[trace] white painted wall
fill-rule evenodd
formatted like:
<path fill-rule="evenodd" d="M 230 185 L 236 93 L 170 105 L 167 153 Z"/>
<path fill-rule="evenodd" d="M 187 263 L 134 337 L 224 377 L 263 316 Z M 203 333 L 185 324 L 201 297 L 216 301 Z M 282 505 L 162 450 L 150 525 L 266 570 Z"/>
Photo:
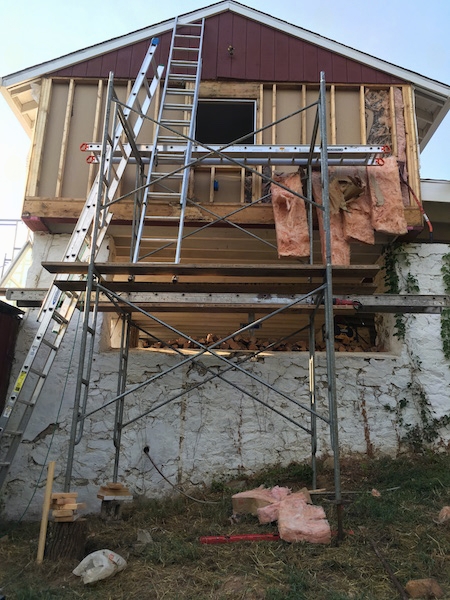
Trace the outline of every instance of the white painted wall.
<path fill-rule="evenodd" d="M 159 469 L 175 484 L 192 487 L 210 483 L 213 478 L 232 477 L 278 463 L 309 460 L 311 439 L 302 430 L 217 378 L 170 402 L 171 397 L 204 379 L 206 369 L 215 369 L 221 364 L 217 358 L 203 355 L 196 363 L 190 363 L 135 391 L 127 397 L 124 421 L 137 417 L 159 404 L 167 403 L 125 429 L 123 434 L 120 477 L 135 495 L 159 496 L 171 492 L 171 487 L 162 479 L 143 452 L 146 445 Z M 444 359 L 441 347 L 439 315 L 408 315 L 405 343 L 393 344 L 389 354 L 336 354 L 340 444 L 342 453 L 396 454 L 404 449 L 401 440 L 407 430 L 407 425 L 420 422 L 414 390 L 423 389 L 437 418 L 449 412 L 450 364 Z M 5 513 L 10 517 L 19 518 L 31 501 L 25 518 L 34 519 L 40 516 L 48 460 L 57 460 L 54 490 L 63 491 L 77 360 L 76 315 L 70 326 L 11 469 L 4 492 Z M 96 497 L 99 486 L 110 480 L 113 472 L 114 450 L 112 439 L 114 407 L 110 406 L 87 419 L 84 435 L 75 452 L 72 489 L 88 504 L 87 512 L 99 512 L 101 503 Z M 308 355 L 301 353 L 271 353 L 245 364 L 246 369 L 302 403 L 308 404 Z M 450 251 L 449 245 L 428 245 L 410 244 L 407 249 L 410 262 L 409 271 L 418 277 L 421 293 L 444 293 L 440 257 Z M 93 365 L 90 399 L 93 408 L 102 405 L 116 394 L 117 351 L 104 351 L 97 354 Z M 130 351 L 129 382 L 132 387 L 175 365 L 180 359 L 172 354 L 138 349 Z M 309 426 L 306 412 L 241 373 L 231 371 L 224 376 L 303 425 Z M 67 241 L 67 236 L 36 236 L 36 256 L 59 261 Z M 15 372 L 19 369 L 35 329 L 36 311 L 29 311 L 17 345 Z M 325 355 L 318 353 L 317 386 L 322 414 L 326 414 L 326 396 Z M 319 455 L 329 453 L 329 435 L 326 427 L 319 424 Z M 47 277 L 36 267 L 30 271 L 29 286 L 48 285 Z M 442 447 L 450 443 L 450 432 L 441 430 L 433 446 Z M 392 329 L 393 318 L 384 317 L 384 327 Z"/>

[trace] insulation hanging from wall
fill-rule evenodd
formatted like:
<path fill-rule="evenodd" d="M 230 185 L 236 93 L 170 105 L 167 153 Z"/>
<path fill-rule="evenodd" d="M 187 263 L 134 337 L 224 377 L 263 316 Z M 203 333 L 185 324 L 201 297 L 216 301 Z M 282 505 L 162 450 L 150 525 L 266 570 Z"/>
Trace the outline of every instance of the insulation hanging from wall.
<path fill-rule="evenodd" d="M 271 189 L 278 253 L 279 257 L 303 258 L 309 256 L 310 252 L 309 234 L 305 203 L 303 199 L 276 185 L 276 183 L 271 183 Z M 302 194 L 303 192 L 299 173 L 284 173 L 280 174 L 274 174 L 273 179 L 287 187 L 297 194 Z"/>
<path fill-rule="evenodd" d="M 343 221 L 340 209 L 337 212 L 333 211 L 330 215 L 331 254 L 331 262 L 335 265 L 350 265 L 350 243 L 344 238 Z M 321 205 L 322 203 L 322 193 L 321 176 L 319 172 L 314 172 L 312 178 L 314 200 Z M 323 211 L 317 208 L 317 212 L 322 252 L 322 259 L 325 264 L 326 260 L 325 245 L 325 235 L 323 221 Z"/>
<path fill-rule="evenodd" d="M 372 222 L 373 228 L 377 231 L 389 234 L 402 235 L 407 233 L 407 225 L 404 213 L 404 209 L 397 161 L 395 157 L 389 157 L 384 160 L 384 165 L 367 167 L 369 188 L 372 204 Z"/>
<path fill-rule="evenodd" d="M 395 157 L 384 158 L 384 165 L 365 167 L 333 167 L 329 169 L 330 220 L 332 265 L 350 265 L 350 242 L 373 244 L 375 231 L 387 234 L 402 235 L 407 234 L 407 225 L 405 216 L 397 161 Z M 313 175 L 313 189 L 314 199 L 318 204 L 322 204 L 322 190 L 320 173 L 316 172 Z M 323 222 L 323 211 L 317 210 L 322 252 L 322 258 L 325 262 L 325 246 Z"/>

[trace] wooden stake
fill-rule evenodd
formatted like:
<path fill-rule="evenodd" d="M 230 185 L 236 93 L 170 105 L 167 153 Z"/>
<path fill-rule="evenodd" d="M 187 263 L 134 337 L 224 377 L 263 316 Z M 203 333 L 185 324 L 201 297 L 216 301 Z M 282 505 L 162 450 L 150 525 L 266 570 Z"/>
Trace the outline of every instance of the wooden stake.
<path fill-rule="evenodd" d="M 41 564 L 43 560 L 49 513 L 52 489 L 55 467 L 55 461 L 51 461 L 48 466 L 48 470 L 42 514 L 40 533 L 39 537 L 37 557 L 37 564 Z"/>

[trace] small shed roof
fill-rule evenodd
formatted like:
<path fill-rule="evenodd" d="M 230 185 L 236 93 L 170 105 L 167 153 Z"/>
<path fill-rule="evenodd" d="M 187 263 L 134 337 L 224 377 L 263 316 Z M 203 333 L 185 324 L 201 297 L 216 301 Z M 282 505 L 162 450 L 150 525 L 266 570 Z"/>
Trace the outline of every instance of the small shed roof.
<path fill-rule="evenodd" d="M 233 0 L 222 1 L 184 14 L 178 17 L 179 22 L 188 23 L 201 18 L 209 18 L 228 11 L 255 21 L 348 59 L 353 60 L 388 74 L 395 78 L 414 84 L 417 121 L 421 150 L 425 147 L 450 108 L 450 86 L 375 57 L 305 29 L 246 6 Z M 0 79 L 1 91 L 16 115 L 27 130 L 31 132 L 37 107 L 35 88 L 40 78 L 44 76 L 119 49 L 162 34 L 172 29 L 176 17 L 170 19 L 45 62 L 5 76 Z"/>

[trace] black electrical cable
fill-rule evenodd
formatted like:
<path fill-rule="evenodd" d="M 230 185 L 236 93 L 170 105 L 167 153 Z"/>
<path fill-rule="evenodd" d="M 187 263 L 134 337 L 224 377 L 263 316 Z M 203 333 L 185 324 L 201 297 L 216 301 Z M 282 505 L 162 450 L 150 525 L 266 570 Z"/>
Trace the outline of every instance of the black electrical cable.
<path fill-rule="evenodd" d="M 162 472 L 157 466 L 151 457 L 149 453 L 149 446 L 145 446 L 143 450 L 147 456 L 153 466 L 162 478 L 178 492 L 193 501 L 203 504 L 220 504 L 216 501 L 207 501 L 198 499 L 191 496 L 186 493 L 180 488 L 174 485 Z"/>

